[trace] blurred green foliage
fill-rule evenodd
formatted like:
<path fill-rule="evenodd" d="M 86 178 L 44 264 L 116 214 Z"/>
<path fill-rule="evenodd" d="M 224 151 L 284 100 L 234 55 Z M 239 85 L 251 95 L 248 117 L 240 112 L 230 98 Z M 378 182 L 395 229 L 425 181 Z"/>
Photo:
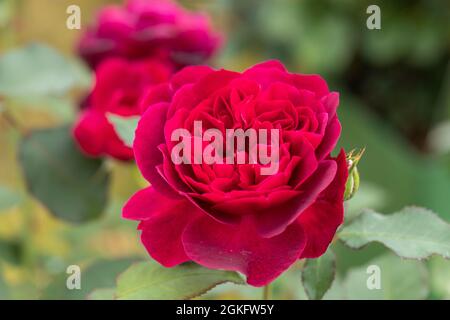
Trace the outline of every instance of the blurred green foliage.
<path fill-rule="evenodd" d="M 19 157 L 29 192 L 44 203 L 49 211 L 57 217 L 73 223 L 86 222 L 98 218 L 102 213 L 106 203 L 109 174 L 101 160 L 88 158 L 79 152 L 72 137 L 70 128 L 65 126 L 50 129 L 35 131 L 23 139 L 19 150 Z"/>

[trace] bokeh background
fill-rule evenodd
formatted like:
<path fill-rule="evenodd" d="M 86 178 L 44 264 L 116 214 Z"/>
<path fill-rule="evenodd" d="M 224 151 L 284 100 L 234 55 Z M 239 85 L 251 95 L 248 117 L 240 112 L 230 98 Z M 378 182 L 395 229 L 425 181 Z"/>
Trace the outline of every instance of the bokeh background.
<path fill-rule="evenodd" d="M 227 35 L 222 51 L 210 62 L 213 66 L 242 70 L 262 60 L 273 58 L 281 60 L 293 72 L 322 74 L 332 89 L 341 93 L 339 114 L 343 127 L 341 146 L 348 150 L 365 147 L 366 152 L 359 166 L 362 184 L 356 197 L 347 203 L 347 217 L 357 214 L 362 208 L 369 207 L 388 214 L 408 205 L 424 206 L 433 210 L 450 223 L 450 2 L 446 0 L 284 0 L 187 0 L 182 2 L 186 7 L 210 12 L 215 29 Z M 2 190 L 0 212 L 0 298 L 13 299 L 85 299 L 94 289 L 113 287 L 115 277 L 133 261 L 147 256 L 139 243 L 135 223 L 120 219 L 120 207 L 134 191 L 145 185 L 134 166 L 111 161 L 106 164 L 113 171 L 107 209 L 99 219 L 86 224 L 68 224 L 53 218 L 41 204 L 27 194 L 17 157 L 18 133 L 0 116 L 0 185 Z M 450 298 L 450 262 L 436 257 L 427 262 L 400 262 L 387 255 L 383 247 L 375 244 L 355 252 L 335 242 L 338 265 L 338 277 L 326 298 L 387 298 L 437 299 Z M 80 35 L 103 5 L 121 2 L 102 0 L 0 0 L 0 54 L 32 42 L 44 43 L 71 59 L 76 59 L 74 47 Z M 74 121 L 78 103 L 84 92 L 77 90 L 69 95 L 7 102 L 15 120 L 23 130 L 49 127 Z M 371 295 L 358 289 L 364 282 L 365 266 L 375 261 L 383 266 L 391 286 L 382 296 Z M 274 283 L 274 298 L 305 299 L 299 275 L 294 267 Z M 206 298 L 259 298 L 261 290 L 226 284 L 209 292 Z M 83 271 L 82 290 L 67 290 L 65 283 L 67 265 L 79 264 Z M 368 30 L 366 26 L 366 7 L 376 3 L 381 9 L 381 30 Z M 82 30 L 66 29 L 66 8 L 72 4 L 80 5 Z"/>

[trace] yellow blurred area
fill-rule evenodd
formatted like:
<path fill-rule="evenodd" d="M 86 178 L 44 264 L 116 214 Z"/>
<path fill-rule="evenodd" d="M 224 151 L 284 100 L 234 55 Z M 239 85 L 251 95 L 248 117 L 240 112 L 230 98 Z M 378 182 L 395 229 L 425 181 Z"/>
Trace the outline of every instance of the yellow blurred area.
<path fill-rule="evenodd" d="M 74 44 L 84 29 L 93 18 L 98 9 L 106 4 L 120 3 L 120 1 L 96 0 L 24 0 L 20 6 L 19 19 L 17 27 L 19 40 L 20 42 L 37 41 L 46 43 L 53 47 L 57 48 L 65 54 L 69 54 L 73 53 Z M 78 5 L 81 9 L 81 16 L 82 26 L 81 30 L 70 30 L 66 28 L 66 20 L 68 16 L 66 12 L 68 5 Z"/>
<path fill-rule="evenodd" d="M 12 239 L 15 235 L 19 233 L 22 228 L 23 222 L 23 218 L 21 214 L 21 210 L 16 208 L 10 209 L 0 215 L 0 237 L 8 239 Z"/>

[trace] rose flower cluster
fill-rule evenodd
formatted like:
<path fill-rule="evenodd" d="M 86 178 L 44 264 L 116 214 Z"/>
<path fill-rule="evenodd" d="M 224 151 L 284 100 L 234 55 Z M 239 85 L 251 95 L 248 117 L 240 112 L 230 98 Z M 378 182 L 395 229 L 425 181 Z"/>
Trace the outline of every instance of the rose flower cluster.
<path fill-rule="evenodd" d="M 203 14 L 190 12 L 173 2 L 165 0 L 129 0 L 123 7 L 115 6 L 107 6 L 99 13 L 96 25 L 91 27 L 83 36 L 80 41 L 78 47 L 79 54 L 91 67 L 95 67 L 106 58 L 113 57 L 121 57 L 130 60 L 146 59 L 151 57 L 159 59 L 178 67 L 202 63 L 215 52 L 221 41 L 220 36 L 212 31 L 207 16 Z"/>
<path fill-rule="evenodd" d="M 136 62 L 131 62 L 118 58 L 111 58 L 104 61 L 96 70 L 96 83 L 86 102 L 87 106 L 82 111 L 73 132 L 75 138 L 82 151 L 90 156 L 99 156 L 108 155 L 120 160 L 133 160 L 133 150 L 124 144 L 107 118 L 108 113 L 125 117 L 140 115 L 139 103 L 142 93 L 154 86 L 168 80 L 172 70 L 156 60 L 144 60 Z"/>
<path fill-rule="evenodd" d="M 344 150 L 332 158 L 331 153 L 339 139 L 341 127 L 337 114 L 339 94 L 330 91 L 325 81 L 319 75 L 306 75 L 288 72 L 281 62 L 269 61 L 258 64 L 242 72 L 237 72 L 203 66 L 187 66 L 173 73 L 174 63 L 168 67 L 163 63 L 168 55 L 158 61 L 152 53 L 174 48 L 167 43 L 176 42 L 185 49 L 200 48 L 209 54 L 211 49 L 210 36 L 186 36 L 185 31 L 172 30 L 182 11 L 172 3 L 148 1 L 131 1 L 125 11 L 113 11 L 101 16 L 98 28 L 88 34 L 85 43 L 106 38 L 113 41 L 114 55 L 126 56 L 145 46 L 135 39 L 152 41 L 151 58 L 137 63 L 115 59 L 101 64 L 97 69 L 97 80 L 90 101 L 74 131 L 75 136 L 85 152 L 92 155 L 109 155 L 121 159 L 134 158 L 139 169 L 150 185 L 132 196 L 123 208 L 123 218 L 139 221 L 142 242 L 151 257 L 164 266 L 171 267 L 190 261 L 209 268 L 239 271 L 246 276 L 249 285 L 260 286 L 268 284 L 299 259 L 319 257 L 326 251 L 343 219 L 343 199 L 348 170 Z M 228 129 L 276 129 L 279 133 L 278 170 L 271 175 L 261 175 L 263 164 L 258 162 L 241 163 L 222 161 L 211 163 L 174 163 L 171 153 L 175 143 L 171 133 L 180 129 L 195 136 L 195 123 L 201 121 L 203 130 L 216 129 L 225 135 Z M 124 116 L 141 115 L 135 134 L 133 148 L 125 147 L 105 117 L 105 111 Z M 142 38 L 136 36 L 135 28 L 144 26 L 149 28 Z M 184 40 L 166 41 L 169 35 L 184 35 Z M 236 150 L 235 156 L 249 154 L 249 149 Z M 136 16 L 129 25 L 128 16 L 138 12 Z M 171 32 L 164 28 L 160 29 L 160 24 L 171 27 Z M 205 149 L 207 144 L 200 144 L 200 149 Z M 260 148 L 271 149 L 269 144 Z M 101 41 L 92 47 L 103 45 Z"/>
<path fill-rule="evenodd" d="M 95 157 L 108 155 L 120 160 L 133 160 L 133 151 L 119 139 L 112 125 L 107 118 L 108 113 L 125 117 L 139 115 L 138 103 L 142 93 L 152 86 L 167 80 L 171 73 L 186 65 L 202 63 L 217 50 L 220 40 L 220 36 L 212 31 L 208 18 L 203 14 L 189 12 L 172 1 L 164 0 L 130 0 L 123 6 L 108 6 L 102 9 L 98 16 L 97 23 L 84 34 L 80 40 L 78 48 L 79 54 L 95 71 L 95 84 L 93 90 L 83 103 L 84 109 L 74 129 L 75 139 L 85 154 Z"/>

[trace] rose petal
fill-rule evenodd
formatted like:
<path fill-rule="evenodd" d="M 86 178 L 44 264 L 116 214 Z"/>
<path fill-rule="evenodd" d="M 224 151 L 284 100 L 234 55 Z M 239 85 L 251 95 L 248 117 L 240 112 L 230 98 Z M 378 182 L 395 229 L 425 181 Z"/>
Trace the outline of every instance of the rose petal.
<path fill-rule="evenodd" d="M 322 98 L 322 102 L 328 114 L 328 118 L 329 120 L 333 119 L 339 104 L 339 93 L 336 92 L 332 92 L 326 96 Z"/>
<path fill-rule="evenodd" d="M 171 79 L 171 83 L 173 90 L 177 90 L 183 86 L 183 85 L 195 83 L 203 77 L 213 72 L 214 70 L 207 66 L 187 66 L 180 71 L 175 74 Z"/>
<path fill-rule="evenodd" d="M 104 151 L 104 145 L 107 138 L 108 124 L 105 117 L 101 113 L 90 110 L 87 110 L 80 116 L 73 130 L 73 134 L 77 143 L 81 147 L 82 151 L 89 155 L 94 156 L 100 156 Z"/>
<path fill-rule="evenodd" d="M 329 92 L 328 86 L 324 79 L 321 76 L 312 74 L 313 75 L 296 74 L 292 74 L 292 78 L 295 84 L 298 89 L 304 89 L 309 90 L 315 92 L 317 97 L 322 97 L 328 94 Z"/>
<path fill-rule="evenodd" d="M 74 137 L 81 150 L 88 156 L 99 157 L 106 154 L 125 161 L 133 159 L 133 150 L 125 145 L 124 144 L 117 135 L 112 125 L 108 121 L 106 117 L 103 113 L 88 109 L 80 117 L 73 130 Z"/>
<path fill-rule="evenodd" d="M 166 267 L 171 267 L 190 260 L 186 254 L 182 242 L 182 236 L 189 222 L 196 218 L 200 213 L 198 209 L 187 200 L 171 200 L 162 196 L 160 200 L 163 205 L 160 211 L 153 212 L 152 216 L 142 222 L 138 228 L 142 230 L 141 237 L 141 241 L 150 255 L 157 261 Z"/>
<path fill-rule="evenodd" d="M 336 115 L 331 121 L 326 128 L 325 133 L 321 142 L 316 151 L 317 158 L 320 160 L 328 156 L 333 150 L 337 143 L 340 136 L 341 130 L 341 125 Z"/>
<path fill-rule="evenodd" d="M 327 160 L 320 163 L 315 173 L 302 184 L 300 188 L 303 193 L 291 200 L 287 201 L 281 205 L 274 212 L 274 209 L 264 211 L 259 213 L 255 220 L 259 234 L 264 237 L 272 237 L 281 233 L 307 208 L 315 201 L 318 196 L 333 180 L 335 176 L 337 168 L 335 161 Z"/>
<path fill-rule="evenodd" d="M 158 85 L 153 86 L 146 91 L 143 95 L 139 103 L 139 108 L 142 114 L 151 106 L 158 103 L 165 102 L 169 103 L 172 97 L 172 92 L 169 87 L 168 83 L 163 83 Z"/>
<path fill-rule="evenodd" d="M 136 162 L 144 178 L 148 180 L 157 191 L 171 197 L 180 197 L 167 183 L 158 172 L 156 167 L 164 162 L 161 152 L 158 150 L 158 146 L 164 141 L 164 127 L 165 119 L 168 107 L 168 103 L 160 103 L 153 106 L 146 111 L 141 118 L 137 127 L 133 147 L 135 154 Z"/>
<path fill-rule="evenodd" d="M 122 216 L 127 219 L 138 220 L 142 221 L 138 227 L 142 231 L 141 238 L 142 242 L 149 253 L 152 257 L 166 267 L 170 267 L 189 260 L 185 253 L 181 240 L 181 237 L 188 222 L 196 218 L 201 213 L 190 202 L 184 199 L 178 200 L 170 199 L 155 191 L 153 187 L 149 187 L 139 191 L 132 196 L 123 208 Z"/>
<path fill-rule="evenodd" d="M 279 60 L 273 59 L 274 60 L 270 60 L 260 63 L 257 64 L 246 70 L 249 70 L 259 68 L 275 68 L 285 72 L 287 72 L 286 68 L 284 66 Z"/>
<path fill-rule="evenodd" d="M 170 201 L 170 199 L 164 199 L 161 194 L 157 193 L 153 187 L 147 187 L 147 188 L 140 190 L 133 195 L 127 202 L 122 210 L 122 217 L 126 219 L 135 220 L 146 220 L 150 218 L 156 212 L 163 210 L 167 205 L 166 201 Z"/>
<path fill-rule="evenodd" d="M 262 66 L 258 66 L 252 67 L 246 70 L 242 75 L 242 77 L 255 81 L 260 84 L 262 88 L 266 89 L 275 82 L 280 82 L 288 84 L 292 84 L 292 79 L 290 75 L 284 70 L 269 63 L 266 67 Z"/>
<path fill-rule="evenodd" d="M 210 73 L 205 76 L 200 80 L 193 85 L 192 90 L 198 97 L 206 98 L 207 97 L 217 90 L 224 87 L 231 81 L 239 76 L 239 73 L 229 71 L 222 69 L 217 71 Z"/>
<path fill-rule="evenodd" d="M 338 169 L 335 177 L 333 181 L 319 196 L 316 202 L 304 211 L 299 217 L 296 222 L 302 226 L 305 231 L 307 238 L 307 244 L 301 258 L 315 258 L 321 256 L 327 249 L 333 238 L 338 227 L 342 224 L 344 215 L 343 196 L 345 189 L 345 184 L 348 174 L 344 151 L 342 149 L 336 160 Z"/>
<path fill-rule="evenodd" d="M 246 275 L 248 284 L 255 286 L 262 286 L 268 284 L 295 262 L 301 254 L 305 245 L 304 232 L 298 223 L 287 228 L 285 232 L 269 239 L 260 237 L 252 227 L 250 223 L 244 223 L 239 226 L 232 226 L 220 223 L 207 216 L 203 215 L 188 225 L 185 230 L 182 239 L 187 256 L 194 261 L 208 268 L 231 270 L 239 271 Z"/>

